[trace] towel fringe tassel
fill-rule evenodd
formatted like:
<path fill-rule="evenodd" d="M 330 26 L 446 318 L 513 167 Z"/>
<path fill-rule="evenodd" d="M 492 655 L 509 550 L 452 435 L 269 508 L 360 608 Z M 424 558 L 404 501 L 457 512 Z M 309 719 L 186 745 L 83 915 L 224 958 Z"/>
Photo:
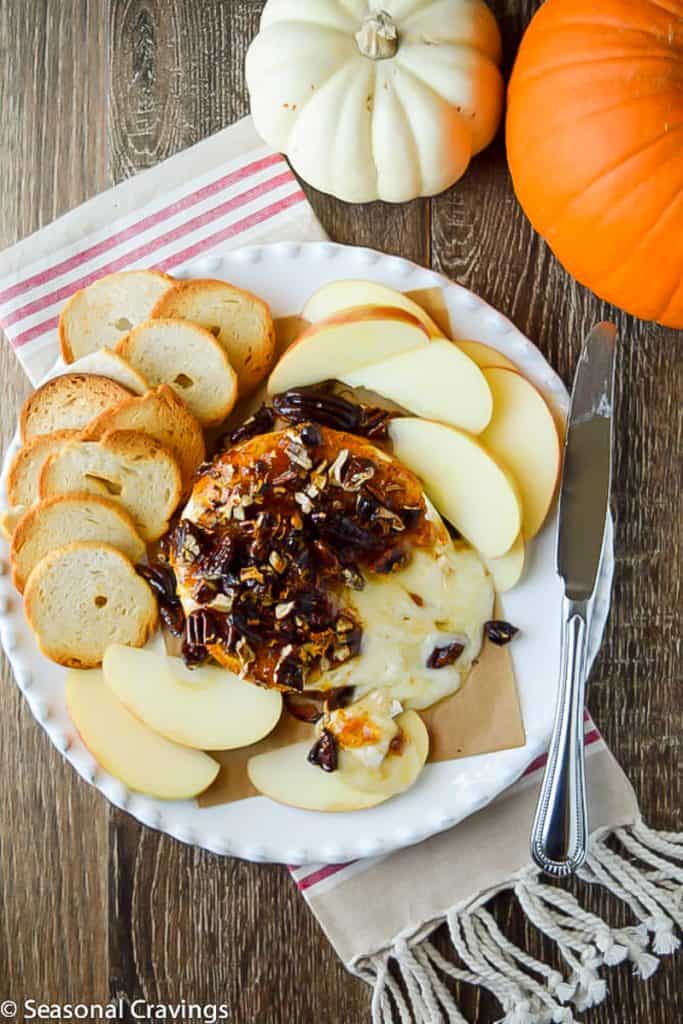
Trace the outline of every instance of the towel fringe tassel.
<path fill-rule="evenodd" d="M 485 906 L 451 911 L 445 916 L 453 949 L 462 966 L 452 963 L 427 939 L 398 938 L 391 950 L 353 964 L 351 970 L 373 987 L 372 1024 L 468 1024 L 447 981 L 483 987 L 496 997 L 504 1013 L 498 1024 L 576 1024 L 576 1014 L 605 1000 L 608 985 L 599 970 L 629 961 L 638 977 L 648 979 L 659 967 L 659 957 L 675 953 L 682 944 L 678 933 L 683 931 L 683 866 L 683 834 L 654 831 L 641 822 L 629 828 L 601 829 L 591 836 L 590 852 L 579 876 L 585 883 L 601 885 L 627 906 L 639 923 L 615 929 L 600 917 L 583 909 L 577 899 L 565 889 L 542 881 L 538 870 L 528 866 L 505 886 L 513 892 L 529 920 L 542 934 L 554 942 L 565 965 L 564 974 L 532 956 L 508 939 Z M 611 837 L 622 845 L 619 853 L 606 844 Z"/>

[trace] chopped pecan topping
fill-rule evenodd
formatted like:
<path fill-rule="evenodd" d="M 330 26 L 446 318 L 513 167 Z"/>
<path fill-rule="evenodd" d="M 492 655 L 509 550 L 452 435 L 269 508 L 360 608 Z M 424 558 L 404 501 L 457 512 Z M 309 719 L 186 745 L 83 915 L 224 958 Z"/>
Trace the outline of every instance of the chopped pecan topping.
<path fill-rule="evenodd" d="M 282 650 L 275 666 L 274 673 L 274 680 L 278 686 L 299 691 L 303 689 L 304 681 L 304 667 L 299 656 L 299 652 L 293 644 L 287 644 Z"/>
<path fill-rule="evenodd" d="M 485 623 L 484 628 L 486 635 L 491 642 L 499 646 L 503 646 L 510 642 L 519 631 L 517 627 L 504 620 L 491 620 Z"/>
<path fill-rule="evenodd" d="M 322 435 L 319 427 L 313 423 L 306 423 L 300 428 L 299 435 L 304 445 L 309 448 L 321 446 L 322 440 Z"/>
<path fill-rule="evenodd" d="M 308 757 L 308 761 L 313 764 L 320 767 L 323 771 L 329 772 L 336 771 L 338 764 L 338 745 L 335 736 L 325 728 L 309 752 Z"/>
<path fill-rule="evenodd" d="M 204 646 L 215 641 L 218 635 L 216 619 L 210 610 L 203 608 L 193 612 L 187 617 L 186 624 L 186 638 L 188 643 L 192 646 Z"/>
<path fill-rule="evenodd" d="M 173 532 L 170 539 L 170 550 L 175 558 L 180 561 L 187 562 L 199 561 L 207 549 L 208 541 L 204 532 L 199 526 L 187 519 L 182 519 Z"/>
<path fill-rule="evenodd" d="M 445 645 L 435 647 L 427 659 L 427 667 L 433 669 L 438 669 L 452 665 L 458 659 L 465 649 L 465 644 L 460 641 L 454 641 Z"/>
<path fill-rule="evenodd" d="M 323 714 L 323 709 L 314 701 L 306 697 L 300 696 L 299 694 L 290 692 L 284 695 L 284 699 L 285 707 L 289 714 L 301 721 L 311 724 L 314 724 L 322 718 Z"/>
<path fill-rule="evenodd" d="M 198 525 L 183 519 L 171 534 L 170 557 L 184 591 L 194 597 L 195 605 L 186 627 L 174 618 L 174 627 L 184 633 L 186 658 L 197 664 L 208 654 L 262 684 L 293 692 L 310 687 L 320 675 L 356 656 L 362 647 L 362 628 L 343 599 L 344 588 L 363 589 L 366 573 L 386 573 L 404 566 L 414 545 L 432 544 L 434 526 L 427 520 L 418 480 L 379 457 L 372 446 L 311 423 L 310 417 L 300 424 L 248 440 L 220 456 L 197 483 L 192 504 L 202 509 Z"/>
<path fill-rule="evenodd" d="M 177 637 L 183 636 L 185 629 L 185 616 L 176 591 L 177 584 L 175 574 L 171 566 L 164 562 L 156 561 L 145 565 L 141 564 L 136 565 L 136 570 L 149 584 L 156 596 L 162 621 L 171 634 Z"/>
<path fill-rule="evenodd" d="M 246 672 L 255 659 L 255 654 L 254 650 L 243 635 L 238 640 L 235 646 L 235 651 L 239 659 L 242 673 Z"/>
<path fill-rule="evenodd" d="M 305 470 L 310 470 L 314 467 L 310 456 L 304 446 L 298 443 L 298 437 L 285 447 L 286 454 L 289 460 L 297 466 Z"/>
<path fill-rule="evenodd" d="M 295 492 L 294 499 L 301 508 L 304 514 L 310 514 L 313 510 L 313 503 L 308 495 L 303 492 Z"/>
<path fill-rule="evenodd" d="M 229 572 L 235 553 L 234 543 L 232 537 L 227 533 L 225 533 L 202 560 L 202 573 L 209 579 L 220 578 Z"/>
<path fill-rule="evenodd" d="M 384 575 L 396 572 L 405 567 L 409 559 L 409 552 L 401 546 L 387 549 L 383 552 L 371 563 L 369 567 L 372 572 L 379 574 Z"/>
<path fill-rule="evenodd" d="M 172 605 L 168 605 L 160 603 L 159 608 L 159 613 L 162 621 L 171 634 L 176 637 L 182 637 L 185 630 L 185 616 L 181 604 Z"/>
<path fill-rule="evenodd" d="M 179 601 L 176 591 L 176 579 L 172 568 L 166 563 L 156 561 L 146 564 L 139 564 L 135 565 L 136 570 L 149 584 L 160 602 L 170 605 L 177 605 Z"/>
<path fill-rule="evenodd" d="M 281 574 L 286 570 L 288 562 L 287 558 L 277 550 L 273 548 L 270 552 L 268 559 L 269 564 L 277 573 Z"/>
<path fill-rule="evenodd" d="M 290 601 L 278 603 L 275 608 L 275 618 L 278 620 L 282 620 L 292 613 L 295 608 L 295 600 L 290 600 Z"/>
<path fill-rule="evenodd" d="M 230 443 L 235 444 L 261 434 L 267 433 L 273 429 L 275 422 L 275 414 L 272 408 L 265 406 L 261 406 L 258 410 L 230 434 L 228 439 Z"/>
<path fill-rule="evenodd" d="M 283 418 L 293 423 L 313 421 L 317 424 L 359 435 L 377 439 L 387 438 L 387 422 L 393 415 L 385 410 L 360 403 L 356 404 L 334 393 L 321 384 L 309 387 L 296 388 L 277 396 L 273 400 L 273 405 L 277 413 Z"/>
<path fill-rule="evenodd" d="M 359 458 L 354 456 L 347 460 L 340 475 L 340 486 L 346 491 L 358 492 L 362 486 L 374 477 L 375 473 L 375 466 L 369 459 Z"/>

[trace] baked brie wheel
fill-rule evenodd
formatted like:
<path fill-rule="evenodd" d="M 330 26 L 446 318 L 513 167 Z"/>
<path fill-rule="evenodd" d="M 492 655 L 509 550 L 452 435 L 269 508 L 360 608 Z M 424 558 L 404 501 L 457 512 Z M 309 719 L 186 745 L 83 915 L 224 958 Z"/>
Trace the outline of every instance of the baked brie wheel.
<path fill-rule="evenodd" d="M 169 556 L 186 620 L 184 655 L 189 664 L 210 657 L 256 684 L 324 701 L 311 761 L 330 771 L 320 759 L 321 746 L 335 746 L 334 769 L 356 781 L 364 771 L 371 787 L 381 778 L 383 761 L 394 762 L 400 749 L 400 731 L 391 720 L 410 709 L 424 708 L 458 689 L 481 646 L 484 623 L 491 618 L 494 597 L 491 580 L 473 549 L 451 538 L 416 477 L 388 453 L 364 438 L 306 422 L 245 440 L 216 458 L 199 476 L 180 521 L 169 539 Z M 355 705 L 372 693 L 380 695 L 358 708 L 358 715 L 375 718 L 375 726 L 360 733 L 348 727 Z M 333 711 L 347 704 L 341 717 Z"/>

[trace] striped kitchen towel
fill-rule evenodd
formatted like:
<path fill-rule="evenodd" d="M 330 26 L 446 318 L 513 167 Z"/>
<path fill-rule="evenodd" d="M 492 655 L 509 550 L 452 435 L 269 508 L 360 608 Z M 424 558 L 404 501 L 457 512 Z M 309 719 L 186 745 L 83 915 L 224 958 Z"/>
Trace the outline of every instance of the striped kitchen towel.
<path fill-rule="evenodd" d="M 32 383 L 37 383 L 53 365 L 58 355 L 57 317 L 68 296 L 102 276 L 120 270 L 151 266 L 169 272 L 197 257 L 247 244 L 284 240 L 319 240 L 327 238 L 302 190 L 284 159 L 267 148 L 257 135 L 250 118 L 246 118 L 207 139 L 99 195 L 0 254 L 0 324 Z"/>

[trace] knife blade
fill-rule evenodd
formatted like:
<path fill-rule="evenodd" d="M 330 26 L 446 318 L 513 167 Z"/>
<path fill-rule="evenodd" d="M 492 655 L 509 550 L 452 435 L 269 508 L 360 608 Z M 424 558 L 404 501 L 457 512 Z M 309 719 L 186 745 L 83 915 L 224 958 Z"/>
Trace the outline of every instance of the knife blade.
<path fill-rule="evenodd" d="M 574 873 L 586 858 L 588 834 L 583 735 L 583 714 L 585 701 L 587 644 L 593 595 L 598 574 L 609 507 L 611 485 L 612 431 L 616 350 L 616 328 L 610 323 L 597 324 L 587 336 L 576 370 L 568 422 L 559 509 L 555 566 L 565 585 L 561 642 L 560 679 L 554 723 L 545 770 L 531 834 L 531 855 L 538 866 L 550 876 L 561 877 Z"/>
<path fill-rule="evenodd" d="M 604 322 L 595 326 L 586 339 L 576 371 L 569 414 L 559 506 L 556 559 L 557 572 L 564 579 L 566 596 L 577 601 L 587 600 L 593 593 L 599 567 L 610 496 L 614 381 L 616 358 L 616 327 L 612 324 Z"/>

